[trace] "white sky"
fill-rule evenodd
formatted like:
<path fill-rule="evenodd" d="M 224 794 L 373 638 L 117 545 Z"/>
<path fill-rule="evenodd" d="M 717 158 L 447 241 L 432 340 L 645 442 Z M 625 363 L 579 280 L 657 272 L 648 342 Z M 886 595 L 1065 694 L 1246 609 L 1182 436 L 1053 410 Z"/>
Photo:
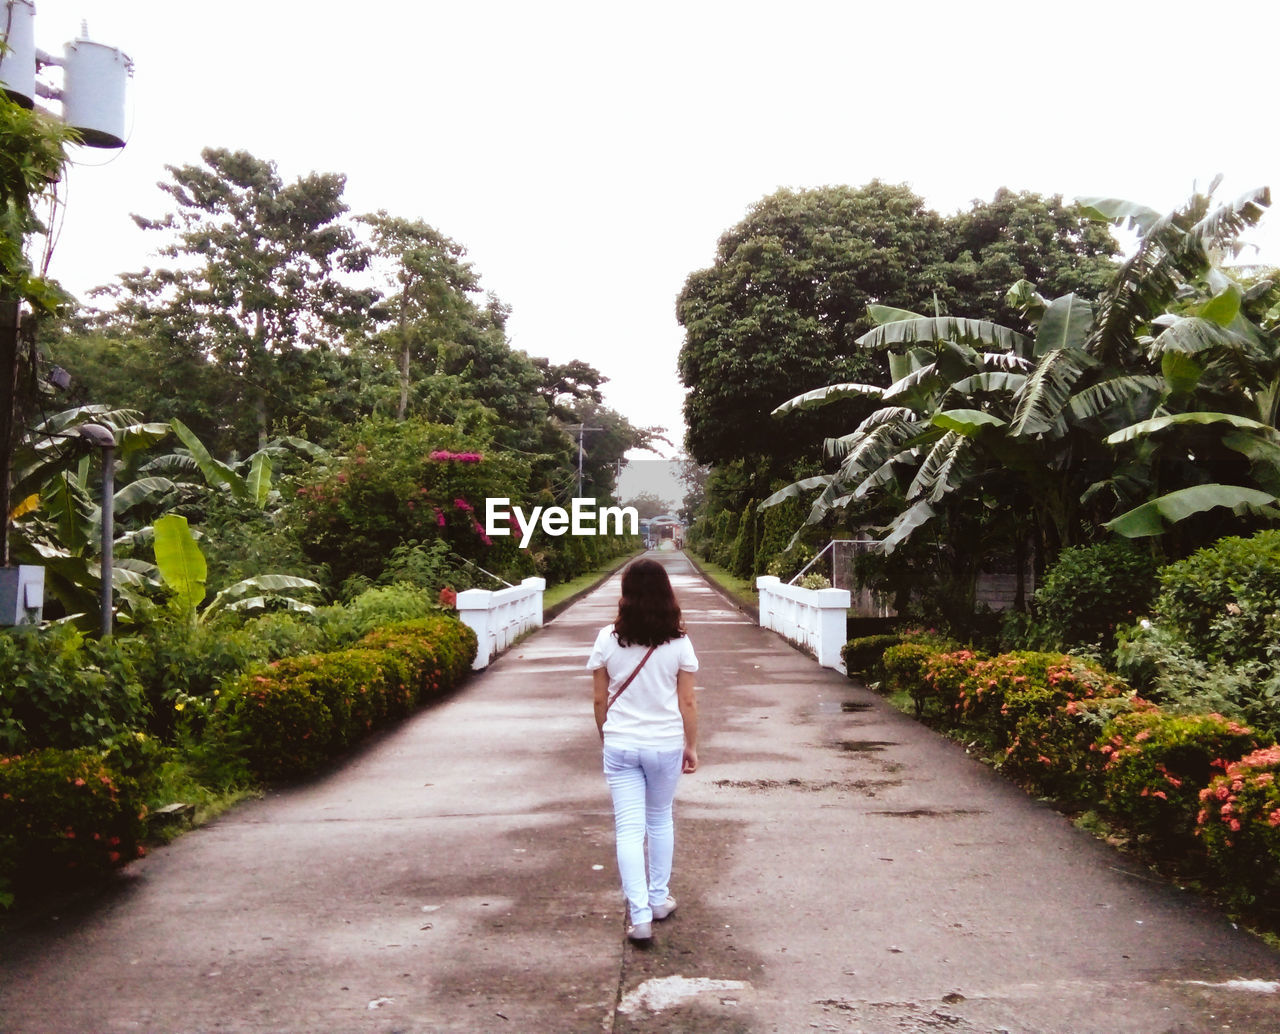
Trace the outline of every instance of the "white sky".
<path fill-rule="evenodd" d="M 690 271 L 710 265 L 718 236 L 779 186 L 907 182 L 941 213 L 954 211 L 1005 186 L 1050 194 L 1119 196 L 1167 210 L 1223 172 L 1222 199 L 1265 184 L 1280 192 L 1275 68 L 1280 6 L 1275 0 L 1006 2 L 652 1 L 648 3 L 389 0 L 286 2 L 282 0 L 37 0 L 36 45 L 56 53 L 87 18 L 91 38 L 124 50 L 137 66 L 130 88 L 130 140 L 122 153 L 80 150 L 85 165 L 69 173 L 65 222 L 50 271 L 76 294 L 149 263 L 158 240 L 135 229 L 129 214 L 161 215 L 169 199 L 156 188 L 167 164 L 195 163 L 205 145 L 243 149 L 276 162 L 287 181 L 310 170 L 345 173 L 352 212 L 380 209 L 430 223 L 465 246 L 482 282 L 514 309 L 509 329 L 514 347 L 558 361 L 581 357 L 607 374 L 606 401 L 639 426 L 664 425 L 678 445 L 682 432 L 675 298 Z M 1255 260 L 1280 264 L 1280 212 L 1250 235 L 1264 250 Z"/>

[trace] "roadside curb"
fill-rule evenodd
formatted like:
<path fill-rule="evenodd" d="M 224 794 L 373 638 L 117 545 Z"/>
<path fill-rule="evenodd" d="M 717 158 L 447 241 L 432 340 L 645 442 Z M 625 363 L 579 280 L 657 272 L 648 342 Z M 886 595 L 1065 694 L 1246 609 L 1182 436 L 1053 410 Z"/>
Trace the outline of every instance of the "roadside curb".
<path fill-rule="evenodd" d="M 722 587 L 701 565 L 698 558 L 687 550 L 681 550 L 684 556 L 718 595 L 740 612 L 750 617 L 759 626 L 759 607 L 744 602 Z"/>

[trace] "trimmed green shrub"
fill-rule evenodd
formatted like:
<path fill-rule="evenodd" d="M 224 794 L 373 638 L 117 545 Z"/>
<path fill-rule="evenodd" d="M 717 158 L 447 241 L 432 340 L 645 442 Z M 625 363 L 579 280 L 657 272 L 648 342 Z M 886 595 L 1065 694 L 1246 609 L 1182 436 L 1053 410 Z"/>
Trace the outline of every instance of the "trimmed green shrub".
<path fill-rule="evenodd" d="M 1262 904 L 1273 909 L 1280 906 L 1280 747 L 1275 745 L 1254 752 L 1228 765 L 1199 795 L 1201 808 L 1197 816 L 1198 833 L 1225 889 L 1238 904 Z"/>
<path fill-rule="evenodd" d="M 474 630 L 454 618 L 442 615 L 389 625 L 371 632 L 359 642 L 366 649 L 380 651 L 385 655 L 403 658 L 408 664 L 416 701 L 423 702 L 457 684 L 468 672 L 477 652 L 477 642 Z"/>
<path fill-rule="evenodd" d="M 243 677 L 225 694 L 213 734 L 244 754 L 255 773 L 267 780 L 308 774 L 385 722 L 408 713 L 414 703 L 452 688 L 469 671 L 476 652 L 476 634 L 455 617 L 439 614 L 378 629 L 366 635 L 355 648 L 285 659 Z"/>
<path fill-rule="evenodd" d="M 1156 592 L 1156 563 L 1151 554 L 1125 540 L 1112 540 L 1094 545 L 1064 549 L 1034 595 L 1035 615 L 1032 637 L 1047 646 L 1062 649 L 1087 646 L 1106 656 L 1114 649 L 1116 627 L 1131 623 L 1148 610 Z"/>
<path fill-rule="evenodd" d="M 1199 808 L 1199 794 L 1217 774 L 1259 746 L 1252 730 L 1220 715 L 1176 715 L 1153 709 L 1120 715 L 1105 728 L 1097 746 L 1103 757 L 1101 781 L 1105 802 L 1129 829 L 1157 843 L 1178 847 L 1187 847 L 1192 837 Z"/>
<path fill-rule="evenodd" d="M 335 719 L 323 701 L 306 686 L 277 676 L 274 666 L 263 672 L 244 676 L 224 698 L 216 716 L 215 734 L 234 746 L 246 759 L 255 773 L 263 779 L 270 780 L 306 774 L 315 770 L 328 758 L 335 735 Z"/>
<path fill-rule="evenodd" d="M 884 671 L 881 663 L 885 650 L 902 642 L 902 636 L 897 634 L 881 634 L 850 639 L 842 648 L 841 654 L 849 678 L 859 677 L 871 681 L 881 681 L 884 677 Z"/>
<path fill-rule="evenodd" d="M 15 757 L 0 757 L 0 892 L 6 882 L 16 891 L 73 885 L 94 879 L 140 855 L 144 808 L 135 784 L 107 767 L 99 751 L 87 748 L 70 751 L 43 749 Z"/>
<path fill-rule="evenodd" d="M 757 512 L 754 502 L 748 502 L 740 515 L 737 534 L 731 548 L 730 562 L 727 566 L 736 575 L 741 578 L 748 578 L 753 575 L 755 567 L 757 539 Z"/>
<path fill-rule="evenodd" d="M 17 754 L 48 747 L 67 749 L 95 745 L 147 724 L 148 707 L 125 641 L 113 638 L 102 641 L 87 639 L 72 627 L 63 625 L 45 629 L 15 628 L 0 634 L 0 753 Z"/>
<path fill-rule="evenodd" d="M 904 692 L 910 694 L 915 705 L 917 717 L 921 715 L 928 688 L 924 684 L 922 674 L 925 666 L 936 653 L 936 647 L 920 642 L 906 641 L 885 649 L 882 654 L 881 664 L 885 672 L 885 689 L 889 692 Z"/>
<path fill-rule="evenodd" d="M 763 511 L 760 515 L 761 535 L 756 562 L 756 572 L 776 575 L 787 581 L 812 557 L 812 551 L 806 548 L 802 559 L 798 551 L 800 544 L 789 554 L 783 554 L 796 532 L 803 526 L 807 510 L 799 498 L 791 497 L 778 504 Z"/>

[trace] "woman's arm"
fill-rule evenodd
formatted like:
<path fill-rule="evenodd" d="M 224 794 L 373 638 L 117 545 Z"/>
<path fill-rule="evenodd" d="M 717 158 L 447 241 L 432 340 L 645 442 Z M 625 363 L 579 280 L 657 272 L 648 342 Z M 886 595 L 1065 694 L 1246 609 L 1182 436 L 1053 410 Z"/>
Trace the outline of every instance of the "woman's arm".
<path fill-rule="evenodd" d="M 603 740 L 603 727 L 606 717 L 609 683 L 609 676 L 605 665 L 592 670 L 593 684 L 593 694 L 595 719 L 601 739 Z"/>
<path fill-rule="evenodd" d="M 682 771 L 686 773 L 696 772 L 698 765 L 697 749 L 698 731 L 697 706 L 695 691 L 695 673 L 687 671 L 680 670 L 677 677 L 677 694 L 679 710 L 683 721 L 685 741 Z"/>

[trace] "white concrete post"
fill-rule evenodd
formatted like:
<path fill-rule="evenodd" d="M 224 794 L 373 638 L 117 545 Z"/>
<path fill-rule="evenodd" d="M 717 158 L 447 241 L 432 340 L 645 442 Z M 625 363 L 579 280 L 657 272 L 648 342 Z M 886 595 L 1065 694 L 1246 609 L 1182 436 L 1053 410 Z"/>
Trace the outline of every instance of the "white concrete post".
<path fill-rule="evenodd" d="M 841 651 L 846 641 L 847 612 L 852 600 L 849 590 L 835 589 L 812 590 L 784 584 L 775 576 L 758 576 L 760 626 L 776 631 L 789 641 L 812 654 L 822 666 L 845 672 Z"/>
<path fill-rule="evenodd" d="M 460 620 L 474 630 L 477 636 L 477 654 L 472 666 L 473 670 L 482 669 L 526 631 L 540 627 L 543 622 L 543 596 L 546 585 L 545 578 L 534 577 L 524 579 L 521 585 L 496 591 L 477 589 L 465 590 L 457 595 L 456 606 Z"/>

